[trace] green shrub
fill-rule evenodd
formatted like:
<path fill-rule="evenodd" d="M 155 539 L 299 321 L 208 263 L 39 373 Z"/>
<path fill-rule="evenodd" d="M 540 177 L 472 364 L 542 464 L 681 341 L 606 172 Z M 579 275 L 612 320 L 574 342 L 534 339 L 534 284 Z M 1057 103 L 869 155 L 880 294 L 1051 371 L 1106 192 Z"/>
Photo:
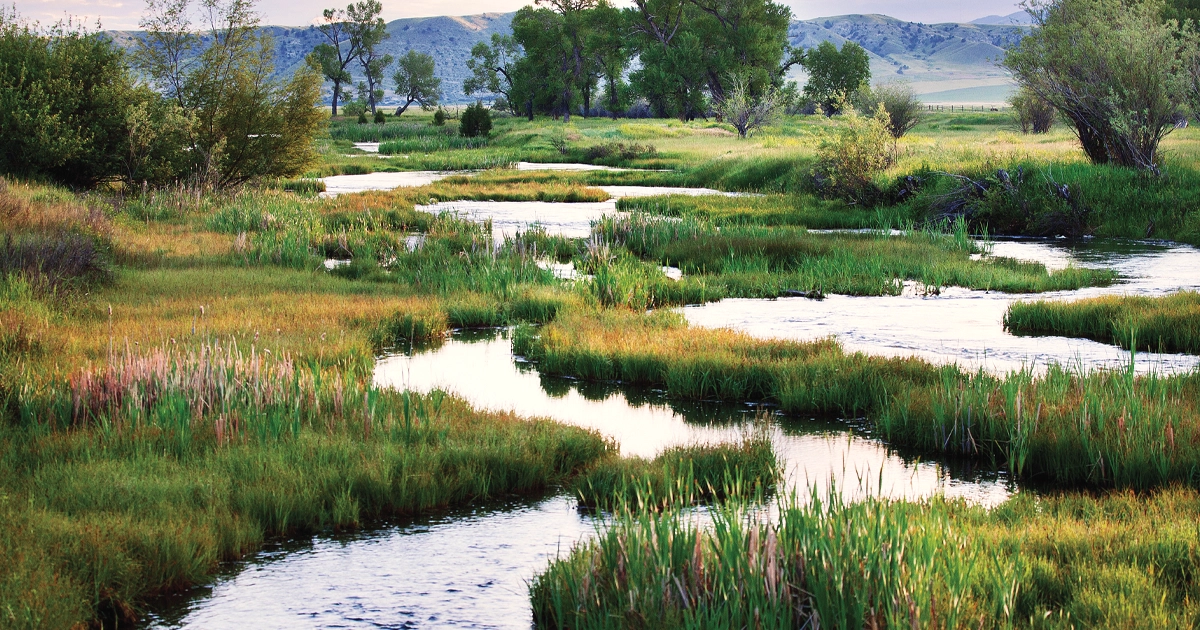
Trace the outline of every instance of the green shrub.
<path fill-rule="evenodd" d="M 490 112 L 483 106 L 481 102 L 477 102 L 469 107 L 462 113 L 460 123 L 460 134 L 465 137 L 469 137 L 488 136 L 492 128 L 492 123 Z"/>
<path fill-rule="evenodd" d="M 361 125 L 365 125 L 369 122 L 365 112 L 358 114 L 357 123 Z"/>
<path fill-rule="evenodd" d="M 380 110 L 375 112 L 373 120 L 375 124 L 382 124 L 386 122 L 386 116 L 384 112 Z"/>
<path fill-rule="evenodd" d="M 433 126 L 444 126 L 447 118 L 445 111 L 440 107 L 434 112 L 433 118 Z"/>
<path fill-rule="evenodd" d="M 817 188 L 828 196 L 842 197 L 856 203 L 870 204 L 877 200 L 879 192 L 872 179 L 893 164 L 895 147 L 890 118 L 882 103 L 871 117 L 860 116 L 849 104 L 842 106 L 841 124 L 829 135 L 822 140 L 818 148 L 818 162 L 814 173 Z"/>

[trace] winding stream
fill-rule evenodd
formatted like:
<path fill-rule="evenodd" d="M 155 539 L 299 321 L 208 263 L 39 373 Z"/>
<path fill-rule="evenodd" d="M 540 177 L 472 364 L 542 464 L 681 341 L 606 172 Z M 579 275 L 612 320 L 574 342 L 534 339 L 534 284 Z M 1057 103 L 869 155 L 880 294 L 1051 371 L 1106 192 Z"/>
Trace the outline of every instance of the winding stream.
<path fill-rule="evenodd" d="M 474 628 L 529 628 L 531 621 L 526 584 L 551 558 L 594 533 L 600 518 L 576 509 L 574 499 L 561 493 L 504 501 L 391 524 L 345 536 L 323 535 L 269 546 L 248 561 L 230 565 L 211 585 L 158 605 L 144 628 L 332 627 L 351 628 L 469 627 Z M 601 431 L 615 440 L 624 455 L 652 456 L 669 446 L 734 440 L 764 418 L 791 488 L 827 487 L 832 482 L 850 497 L 871 493 L 912 499 L 939 493 L 986 505 L 1001 502 L 1014 487 L 1003 474 L 907 456 L 836 419 L 779 417 L 750 406 L 669 401 L 658 391 L 543 376 L 513 353 L 507 331 L 461 332 L 437 347 L 380 356 L 375 371 L 376 384 L 423 391 L 439 388 L 459 394 L 476 406 L 545 417 Z M 832 295 L 826 299 L 732 300 L 681 309 L 695 325 L 736 328 L 758 336 L 811 339 L 835 334 L 848 349 L 895 356 L 913 355 L 999 371 L 1054 361 L 1087 369 L 1128 363 L 1128 354 L 1114 347 L 1084 340 L 1016 337 L 1004 332 L 1000 320 L 1011 301 L 1030 298 L 1069 299 L 1106 294 L 1156 295 L 1200 285 L 1200 249 L 1170 244 L 1094 242 L 1079 244 L 1027 240 L 994 242 L 993 254 L 1040 261 L 1055 269 L 1069 264 L 1115 268 L 1127 281 L 1112 287 L 1030 296 L 944 288 L 939 296 L 851 297 Z M 491 219 L 498 233 L 539 225 L 564 236 L 587 237 L 592 220 L 616 210 L 612 200 L 590 204 L 451 202 L 421 208 L 430 211 L 453 211 L 478 220 Z M 325 179 L 331 190 L 347 192 L 369 185 L 395 187 L 450 173 L 385 173 Z M 1197 367 L 1197 356 L 1139 354 L 1139 369 L 1184 370 Z M 664 194 L 662 189 L 605 188 L 611 195 Z"/>

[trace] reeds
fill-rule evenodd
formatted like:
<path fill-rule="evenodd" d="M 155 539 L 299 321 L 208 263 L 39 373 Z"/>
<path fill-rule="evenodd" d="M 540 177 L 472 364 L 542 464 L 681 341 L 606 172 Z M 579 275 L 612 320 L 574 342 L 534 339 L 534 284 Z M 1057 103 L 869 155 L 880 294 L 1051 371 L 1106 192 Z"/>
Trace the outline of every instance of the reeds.
<path fill-rule="evenodd" d="M 784 498 L 775 517 L 738 502 L 718 506 L 709 513 L 645 510 L 618 514 L 597 536 L 553 560 L 531 583 L 530 595 L 538 628 L 696 627 L 713 628 L 957 628 L 1192 627 L 1200 612 L 1191 575 L 1200 567 L 1196 550 L 1200 545 L 1194 521 L 1200 502 L 1197 491 L 1172 489 L 1144 495 L 1021 494 L 991 510 L 937 498 L 914 503 L 873 498 L 849 504 L 836 493 Z"/>
<path fill-rule="evenodd" d="M 1067 302 L 1059 301 L 1017 302 L 1008 307 L 1003 324 L 1015 334 L 1064 336 L 1087 338 L 1133 350 L 1200 354 L 1200 294 L 1193 291 L 1182 291 L 1171 295 L 1156 297 L 1130 296 L 1108 296 Z"/>

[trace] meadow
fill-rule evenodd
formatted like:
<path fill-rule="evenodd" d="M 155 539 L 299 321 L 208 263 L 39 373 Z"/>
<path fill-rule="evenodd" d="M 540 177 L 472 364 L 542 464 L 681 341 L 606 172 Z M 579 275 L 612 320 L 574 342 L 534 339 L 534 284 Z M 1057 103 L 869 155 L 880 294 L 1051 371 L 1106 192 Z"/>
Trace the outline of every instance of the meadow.
<path fill-rule="evenodd" d="M 33 180 L 0 183 L 0 516 L 0 627 L 28 628 L 127 624 L 141 616 L 147 597 L 207 582 L 222 561 L 245 556 L 272 538 L 335 530 L 509 495 L 564 491 L 615 519 L 596 540 L 567 551 L 531 584 L 534 615 L 546 627 L 786 626 L 806 621 L 841 627 L 877 625 L 1036 627 L 1193 625 L 1199 456 L 1198 375 L 1135 376 L 1132 371 L 995 375 L 843 351 L 836 341 L 783 342 L 690 327 L 668 307 L 733 297 L 896 295 L 911 283 L 930 295 L 947 286 L 1010 292 L 1043 292 L 1112 284 L 1115 274 L 1072 267 L 1062 270 L 990 256 L 973 239 L 987 219 L 1011 233 L 1043 228 L 1040 217 L 1057 216 L 1050 182 L 1079 190 L 1085 227 L 1097 236 L 1200 240 L 1200 222 L 1189 200 L 1200 194 L 1200 130 L 1180 129 L 1167 138 L 1167 175 L 1156 180 L 1085 162 L 1069 131 L 1023 136 L 1006 113 L 935 113 L 897 144 L 897 161 L 876 179 L 882 202 L 867 208 L 821 191 L 810 176 L 817 143 L 839 120 L 791 116 L 745 141 L 716 121 L 572 119 L 572 123 L 499 117 L 488 140 L 466 143 L 418 112 L 381 125 L 334 119 L 317 143 L 321 157 L 302 178 L 228 190 L 103 188 L 83 194 Z M 782 489 L 777 456 L 760 436 L 727 445 L 679 448 L 648 459 L 621 457 L 603 434 L 477 408 L 449 394 L 395 391 L 372 386 L 374 359 L 386 349 L 439 340 L 452 328 L 516 326 L 514 347 L 544 374 L 652 385 L 674 398 L 769 403 L 784 413 L 863 418 L 872 436 L 934 456 L 973 459 L 1051 488 L 1048 494 L 1025 492 L 990 510 L 946 501 L 801 502 Z M 1016 305 L 1006 322 L 1014 331 L 1079 335 L 1139 348 L 1194 350 L 1194 295 L 1158 299 Z M 760 196 L 624 198 L 624 215 L 599 222 L 590 239 L 567 239 L 535 228 L 496 243 L 490 224 L 419 211 L 417 205 L 454 200 L 593 202 L 607 199 L 601 185 L 702 186 Z M 473 171 L 414 188 L 321 197 L 316 177 L 403 170 Z M 979 211 L 951 222 L 939 215 L 962 177 L 996 178 L 1001 169 L 1024 184 L 968 201 Z M 517 161 L 597 164 L 632 170 L 553 172 L 508 169 Z M 546 262 L 571 263 L 581 276 L 571 281 L 554 276 Z M 383 142 L 383 156 L 359 151 L 353 142 Z M 715 519 L 710 527 L 692 522 L 698 505 Z M 746 520 L 775 500 L 777 515 Z M 664 264 L 684 272 L 678 282 L 663 275 Z"/>

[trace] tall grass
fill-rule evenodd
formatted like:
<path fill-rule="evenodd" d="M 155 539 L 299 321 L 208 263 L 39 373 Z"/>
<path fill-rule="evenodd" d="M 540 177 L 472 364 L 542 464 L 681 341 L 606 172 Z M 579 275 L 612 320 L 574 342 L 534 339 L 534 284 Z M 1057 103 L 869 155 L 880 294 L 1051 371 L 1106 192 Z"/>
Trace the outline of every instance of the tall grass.
<path fill-rule="evenodd" d="M 406 514 L 497 496 L 542 490 L 609 456 L 612 446 L 597 434 L 549 422 L 520 420 L 509 414 L 483 414 L 440 392 L 423 395 L 374 388 L 361 376 L 222 340 L 183 348 L 171 344 L 144 352 L 129 349 L 98 369 L 80 371 L 69 382 L 22 388 L 15 402 L 19 415 L 0 426 L 0 459 L 4 472 L 0 496 L 0 511 L 7 516 L 0 542 L 8 571 L 0 579 L 0 604 L 7 626 L 36 627 L 55 619 L 87 623 L 94 615 L 129 622 L 146 596 L 204 581 L 222 562 L 258 546 L 266 536 L 353 526 L 378 516 Z M 36 595 L 47 588 L 58 589 L 53 600 Z"/>
<path fill-rule="evenodd" d="M 708 446 L 689 446 L 667 449 L 651 460 L 640 458 L 625 458 L 604 460 L 574 480 L 571 487 L 583 506 L 625 510 L 660 509 L 724 500 L 736 497 L 747 498 L 761 497 L 773 491 L 782 476 L 769 436 L 747 434 L 740 443 Z"/>
<path fill-rule="evenodd" d="M 1193 291 L 1182 291 L 1171 295 L 1158 297 L 1124 296 L 1108 296 L 1068 302 L 1056 301 L 1016 302 L 1009 307 L 1004 319 L 1005 326 L 1015 334 L 1081 337 L 1118 345 L 1125 349 L 1200 354 L 1200 294 Z"/>
<path fill-rule="evenodd" d="M 644 511 L 619 515 L 599 536 L 556 558 L 530 585 L 535 622 L 539 628 L 695 627 L 716 628 L 896 628 L 1124 627 L 1190 628 L 1200 616 L 1194 573 L 1200 567 L 1196 550 L 1200 544 L 1194 521 L 1200 498 L 1194 490 L 1167 490 L 1147 495 L 1021 494 L 990 510 L 936 498 L 915 504 L 872 498 L 856 503 L 814 495 L 802 503 L 793 496 L 782 502 L 777 517 L 769 518 L 734 504 L 713 510 L 709 522 L 685 513 Z"/>
<path fill-rule="evenodd" d="M 690 329 L 676 313 L 659 312 L 649 315 L 608 311 L 566 313 L 541 330 L 519 329 L 514 338 L 514 350 L 537 362 L 540 372 L 596 380 L 616 380 L 662 388 L 673 397 L 735 401 L 770 401 L 788 413 L 836 413 L 848 418 L 866 416 L 877 435 L 894 444 L 932 453 L 974 458 L 1005 467 L 1016 477 L 1079 486 L 1154 488 L 1178 482 L 1200 487 L 1200 374 L 1136 376 L 1130 369 L 1076 374 L 1054 365 L 1041 377 L 1027 370 L 999 377 L 984 373 L 966 374 L 954 366 L 936 367 L 918 359 L 888 359 L 844 352 L 835 341 L 793 342 L 761 340 L 730 331 Z"/>
<path fill-rule="evenodd" d="M 1113 272 L 1072 267 L 1051 273 L 1042 264 L 997 257 L 971 258 L 981 251 L 960 223 L 958 229 L 948 234 L 930 231 L 911 231 L 895 237 L 886 232 L 818 234 L 792 227 L 732 226 L 719 227 L 690 217 L 675 219 L 636 214 L 602 219 L 594 229 L 605 241 L 625 247 L 635 255 L 667 265 L 676 265 L 686 274 L 700 274 L 712 284 L 723 284 L 725 295 L 733 297 L 774 297 L 796 291 L 867 295 L 900 295 L 905 280 L 915 281 L 932 293 L 947 285 L 1008 292 L 1038 292 L 1110 284 L 1115 278 Z"/>

